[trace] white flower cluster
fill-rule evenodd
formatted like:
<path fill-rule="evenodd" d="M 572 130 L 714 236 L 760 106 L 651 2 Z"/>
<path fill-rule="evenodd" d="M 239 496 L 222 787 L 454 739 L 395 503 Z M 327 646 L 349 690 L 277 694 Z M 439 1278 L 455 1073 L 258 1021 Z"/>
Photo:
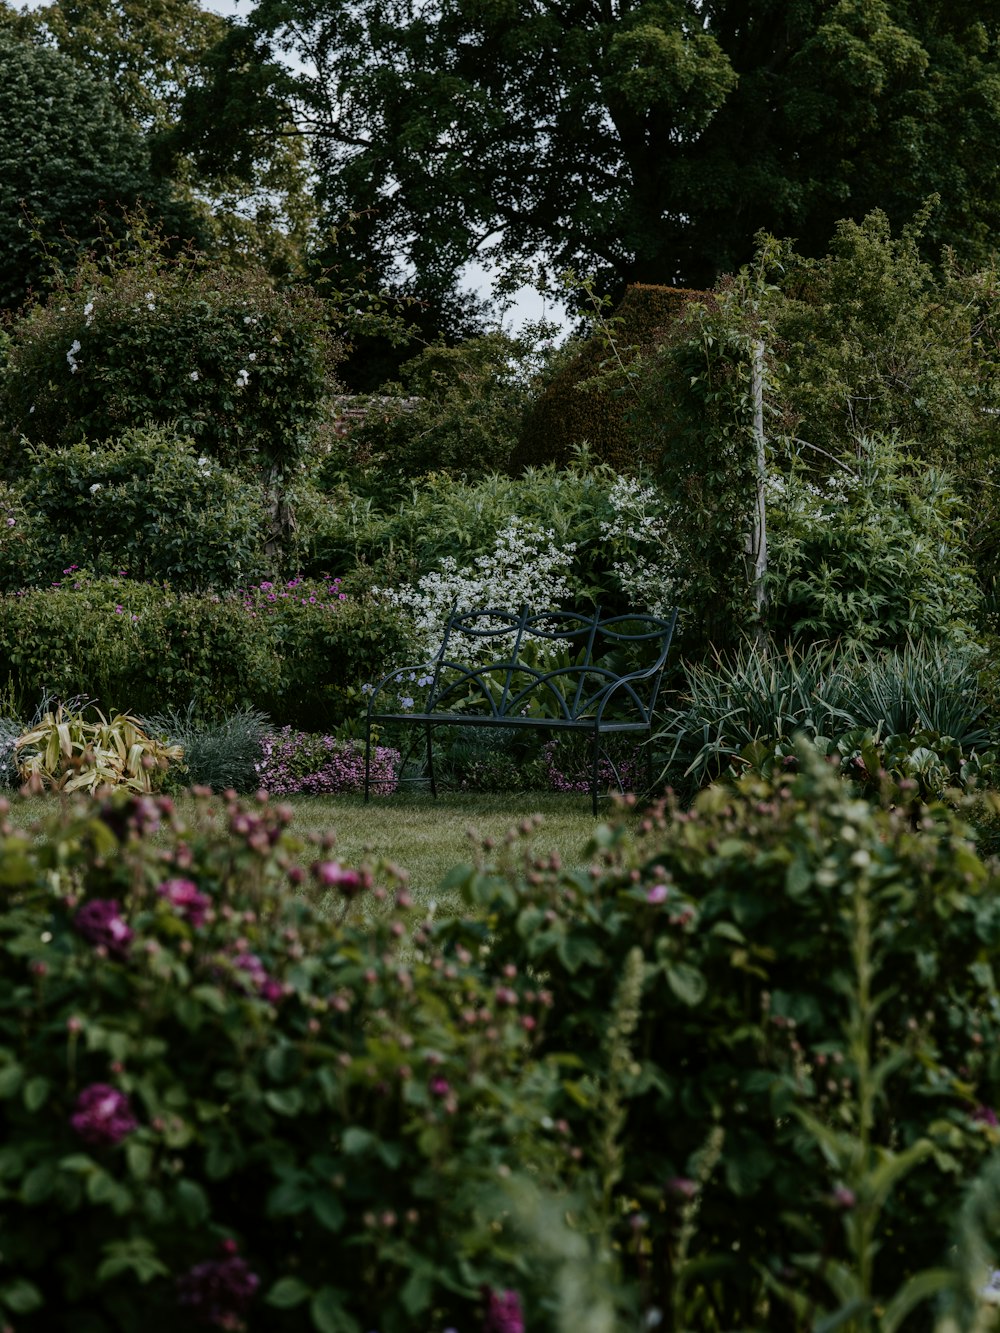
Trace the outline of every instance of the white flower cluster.
<path fill-rule="evenodd" d="M 612 561 L 611 567 L 632 607 L 661 615 L 682 600 L 681 588 L 676 575 L 679 562 L 662 499 L 654 488 L 631 477 L 620 476 L 608 496 L 615 516 L 600 525 L 602 534 L 612 551 L 622 551 L 621 557 Z"/>
<path fill-rule="evenodd" d="M 496 534 L 492 552 L 477 557 L 473 565 L 459 569 L 455 557 L 442 557 L 438 569 L 423 576 L 415 586 L 377 591 L 392 604 L 409 611 L 429 659 L 437 651 L 448 614 L 456 603 L 460 609 L 493 609 L 516 613 L 525 604 L 539 611 L 560 605 L 571 593 L 568 576 L 576 543 L 568 543 L 561 550 L 554 545 L 554 534 L 516 516 Z M 474 661 L 482 650 L 482 643 L 453 634 L 448 649 L 459 660 Z M 551 654 L 561 647 L 558 641 L 539 640 L 539 656 Z"/>
<path fill-rule="evenodd" d="M 81 344 L 78 339 L 74 339 L 73 343 L 66 354 L 66 358 L 70 368 L 70 372 L 74 374 L 78 372 L 79 367 L 79 363 L 77 355 L 81 349 Z"/>

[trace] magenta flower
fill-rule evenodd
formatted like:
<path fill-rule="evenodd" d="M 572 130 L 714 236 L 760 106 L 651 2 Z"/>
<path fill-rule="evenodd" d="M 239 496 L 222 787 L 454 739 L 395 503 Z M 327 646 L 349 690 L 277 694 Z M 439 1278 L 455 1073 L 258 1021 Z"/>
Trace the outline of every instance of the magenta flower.
<path fill-rule="evenodd" d="M 487 1303 L 483 1326 L 483 1333 L 524 1333 L 524 1321 L 520 1297 L 517 1291 L 507 1290 L 500 1293 L 488 1288 L 485 1293 Z"/>
<path fill-rule="evenodd" d="M 661 904 L 666 901 L 669 892 L 667 885 L 661 883 L 650 888 L 646 895 L 646 902 L 653 905 Z"/>
<path fill-rule="evenodd" d="M 93 1084 L 84 1089 L 79 1095 L 74 1112 L 70 1118 L 71 1126 L 83 1141 L 94 1147 L 114 1147 L 138 1126 L 132 1113 L 127 1096 L 119 1090 L 104 1084 Z"/>
<path fill-rule="evenodd" d="M 337 888 L 345 897 L 352 898 L 371 886 L 370 876 L 364 872 L 343 867 L 336 861 L 316 862 L 312 868 L 315 877 L 322 886 Z"/>
<path fill-rule="evenodd" d="M 974 1122 L 984 1124 L 990 1127 L 1000 1127 L 1000 1121 L 995 1111 L 991 1108 L 981 1103 L 972 1113 L 971 1117 Z"/>
<path fill-rule="evenodd" d="M 238 1319 L 247 1311 L 260 1285 L 260 1280 L 244 1259 L 233 1253 L 222 1259 L 205 1261 L 196 1265 L 177 1280 L 178 1303 L 186 1308 L 200 1324 L 226 1329 L 234 1328 Z"/>
<path fill-rule="evenodd" d="M 284 986 L 268 973 L 259 957 L 255 954 L 243 953 L 235 956 L 232 961 L 235 968 L 244 974 L 251 988 L 269 1003 L 275 1003 L 284 996 Z"/>
<path fill-rule="evenodd" d="M 75 928 L 86 941 L 95 947 L 103 946 L 110 955 L 120 958 L 127 956 L 133 933 L 120 914 L 120 905 L 116 899 L 90 899 L 78 910 L 73 919 Z"/>
<path fill-rule="evenodd" d="M 199 891 L 195 883 L 189 879 L 178 878 L 166 881 L 159 886 L 158 893 L 167 900 L 190 925 L 196 929 L 205 924 L 206 914 L 211 904 L 210 898 Z"/>

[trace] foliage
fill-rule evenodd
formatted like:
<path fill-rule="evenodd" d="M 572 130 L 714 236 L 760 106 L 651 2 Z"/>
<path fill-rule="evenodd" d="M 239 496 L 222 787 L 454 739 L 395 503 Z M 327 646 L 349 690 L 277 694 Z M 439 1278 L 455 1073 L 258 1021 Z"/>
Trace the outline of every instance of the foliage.
<path fill-rule="evenodd" d="M 321 303 L 305 289 L 279 290 L 261 270 L 225 270 L 186 253 L 169 259 L 157 237 L 137 236 L 135 252 L 117 255 L 109 265 L 82 264 L 70 285 L 62 287 L 13 326 L 7 364 L 0 382 L 0 420 L 9 433 L 8 465 L 23 473 L 26 463 L 15 442 L 64 446 L 84 440 L 112 441 L 131 428 L 161 423 L 194 440 L 199 451 L 226 467 L 246 467 L 267 478 L 293 471 L 309 449 L 310 437 L 332 385 L 328 376 L 334 355 Z"/>
<path fill-rule="evenodd" d="M 305 730 L 332 729 L 361 712 L 363 683 L 379 673 L 383 663 L 405 659 L 413 654 L 414 633 L 412 625 L 398 610 L 367 592 L 351 597 L 341 591 L 341 579 L 289 580 L 283 587 L 266 581 L 242 593 L 244 607 L 259 632 L 265 635 L 277 659 L 274 671 L 254 683 L 252 699 L 277 722 Z"/>
<path fill-rule="evenodd" d="M 217 793 L 230 789 L 243 793 L 256 791 L 259 786 L 256 769 L 269 720 L 266 715 L 253 708 L 238 708 L 213 721 L 198 719 L 196 701 L 191 699 L 186 708 L 143 718 L 145 729 L 152 735 L 165 737 L 183 750 L 183 764 L 179 767 L 186 785 L 206 787 Z"/>
<path fill-rule="evenodd" d="M 152 738 L 137 719 L 127 714 L 115 713 L 108 719 L 97 707 L 70 708 L 61 703 L 22 733 L 14 743 L 14 753 L 19 775 L 27 785 L 66 793 L 81 791 L 94 794 L 107 787 L 123 786 L 131 791 L 147 793 L 158 787 L 169 764 L 183 759 L 181 746 L 164 744 Z M 96 714 L 97 720 L 88 719 L 87 713 Z"/>
<path fill-rule="evenodd" d="M 633 423 L 632 400 L 635 389 L 629 371 L 643 363 L 668 334 L 689 302 L 711 302 L 711 294 L 645 284 L 631 284 L 611 316 L 606 318 L 598 301 L 592 320 L 597 327 L 586 340 L 567 346 L 563 363 L 542 390 L 527 406 L 510 468 L 514 472 L 552 462 L 563 467 L 571 460 L 574 448 L 587 443 L 594 457 L 621 472 L 634 473 L 648 457 Z"/>
<path fill-rule="evenodd" d="M 184 706 L 196 697 L 207 715 L 218 716 L 256 699 L 260 688 L 277 678 L 280 668 L 275 646 L 236 600 L 182 593 L 121 578 L 89 579 L 84 571 L 74 571 L 53 586 L 0 597 L 0 675 L 9 673 L 20 712 L 43 686 L 62 699 L 81 694 L 100 701 L 104 708 L 126 710 L 141 716 Z"/>
<path fill-rule="evenodd" d="M 771 258 L 784 297 L 773 318 L 785 365 L 781 384 L 804 440 L 837 456 L 859 438 L 894 434 L 911 442 L 922 460 L 953 469 L 973 466 L 982 448 L 983 435 L 995 433 L 983 409 L 995 405 L 997 386 L 989 339 L 995 303 L 995 275 L 988 269 L 966 276 L 951 261 L 935 269 L 920 256 L 919 244 L 933 213 L 933 202 L 894 234 L 886 215 L 878 210 L 859 220 L 839 222 L 827 254 L 812 259 L 796 252 L 789 241 L 778 246 Z M 821 468 L 820 457 L 813 453 L 809 461 Z"/>
<path fill-rule="evenodd" d="M 993 249 L 998 178 L 991 151 L 1000 125 L 993 22 L 965 9 L 946 17 L 913 3 L 831 6 L 820 0 L 772 5 L 748 19 L 741 5 L 645 0 L 618 11 L 575 0 L 557 7 L 534 0 L 513 4 L 384 9 L 379 4 L 321 0 L 293 13 L 282 0 L 257 0 L 213 90 L 196 105 L 192 134 L 209 146 L 223 125 L 222 146 L 247 152 L 289 114 L 312 136 L 321 199 L 331 219 L 367 209 L 366 223 L 351 240 L 353 258 L 376 269 L 390 255 L 416 274 L 427 291 L 444 287 L 475 255 L 533 262 L 539 253 L 557 270 L 597 271 L 604 291 L 637 281 L 706 287 L 748 258 L 757 229 L 798 236 L 805 253 L 820 253 L 846 210 L 860 216 L 879 205 L 898 224 L 936 190 L 943 200 L 928 239 L 980 260 Z M 276 57 L 290 50 L 308 70 L 295 75 Z"/>
<path fill-rule="evenodd" d="M 667 710 L 655 742 L 666 763 L 665 771 L 676 784 L 690 779 L 699 786 L 728 772 L 742 773 L 748 766 L 777 771 L 795 764 L 796 738 L 802 734 L 822 752 L 838 758 L 848 776 L 876 787 L 886 771 L 899 780 L 918 780 L 926 796 L 940 794 L 945 787 L 980 776 L 981 764 L 992 762 L 984 699 L 979 688 L 977 654 L 920 641 L 898 650 L 871 652 L 821 644 L 783 650 L 747 643 L 734 653 L 685 665 L 679 703 Z"/>
<path fill-rule="evenodd" d="M 599 827 L 584 871 L 506 848 L 454 873 L 446 883 L 464 893 L 471 915 L 438 927 L 451 949 L 473 952 L 489 941 L 491 959 L 544 978 L 552 1001 L 542 1052 L 563 1060 L 563 1097 L 551 1112 L 582 1150 L 579 1169 L 596 1173 L 627 1277 L 637 1282 L 649 1324 L 670 1314 L 674 1328 L 802 1328 L 802 1311 L 830 1308 L 825 1275 L 868 1273 L 858 1314 L 889 1303 L 911 1277 L 943 1261 L 969 1179 L 997 1145 L 992 1113 L 1000 1094 L 996 982 L 987 960 L 1000 942 L 1000 890 L 994 866 L 977 858 L 960 817 L 944 806 L 885 809 L 858 800 L 827 764 L 804 752 L 800 772 L 707 790 L 686 813 L 669 804 L 650 810 L 637 829 Z M 620 1014 L 616 993 L 633 949 L 642 951 L 641 989 L 623 1060 L 608 1060 Z M 800 1313 L 784 1314 L 771 1289 L 775 1281 L 795 1286 Z M 826 1143 L 850 1143 L 853 1176 Z M 859 1250 L 846 1233 L 871 1219 Z M 862 1015 L 868 1044 L 860 1050 L 852 1025 Z M 619 1108 L 611 1139 L 601 1108 Z M 863 948 L 869 963 L 862 993 L 857 963 Z"/>
<path fill-rule="evenodd" d="M 232 589 L 263 562 L 267 519 L 259 488 L 219 465 L 166 427 L 128 428 L 115 442 L 95 447 L 83 442 L 53 449 L 41 446 L 34 450 L 32 470 L 12 494 L 8 515 L 14 522 L 0 528 L 0 586 L 8 590 L 54 581 L 70 567 L 83 567 L 104 578 L 126 569 L 132 579 L 170 582 L 178 590 Z"/>
<path fill-rule="evenodd" d="M 318 848 L 310 877 L 327 904 L 317 909 L 299 892 L 287 807 L 201 800 L 189 823 L 163 798 L 143 797 L 76 806 L 30 833 L 2 831 L 6 887 L 0 907 L 0 1129 L 0 1240 L 5 1258 L 0 1307 L 25 1330 L 57 1327 L 159 1333 L 190 1319 L 234 1328 L 245 1316 L 277 1333 L 307 1327 L 322 1333 L 471 1325 L 485 1288 L 520 1290 L 536 1328 L 543 1325 L 539 1296 L 552 1279 L 552 1262 L 521 1261 L 506 1234 L 516 1211 L 502 1179 L 514 1159 L 542 1190 L 563 1150 L 544 1122 L 546 1078 L 529 1060 L 546 1013 L 537 991 L 521 979 L 503 982 L 518 1004 L 496 1004 L 500 974 L 443 961 L 412 914 L 409 894 L 394 872 L 342 865 Z M 351 920 L 362 897 L 376 910 L 362 925 Z"/>
<path fill-rule="evenodd" d="M 804 640 L 836 638 L 889 646 L 924 636 L 961 641 L 967 638 L 982 603 L 962 535 L 966 510 L 945 473 L 929 467 L 914 471 L 901 445 L 890 438 L 859 438 L 854 456 L 844 456 L 842 467 L 828 480 L 814 485 L 795 471 L 771 489 L 768 587 L 773 631 L 776 636 Z"/>
<path fill-rule="evenodd" d="M 321 795 L 364 791 L 365 773 L 365 748 L 362 742 L 350 739 L 341 740 L 333 736 L 295 732 L 289 726 L 264 735 L 260 756 L 255 768 L 258 785 L 274 795 L 302 794 Z M 371 755 L 371 790 L 380 795 L 391 794 L 397 786 L 400 755 L 395 749 L 373 744 Z"/>
<path fill-rule="evenodd" d="M 346 444 L 349 457 L 362 457 L 367 467 L 377 470 L 379 486 L 391 485 L 432 471 L 472 478 L 505 471 L 516 444 L 521 416 L 530 397 L 530 380 L 542 355 L 533 329 L 514 337 L 498 331 L 467 340 L 455 348 L 438 344 L 424 349 L 400 368 L 399 382 L 383 385 L 379 396 L 367 402 L 364 423 L 353 429 Z"/>
<path fill-rule="evenodd" d="M 172 232 L 195 238 L 200 230 L 188 208 L 174 200 L 170 185 L 154 177 L 147 143 L 117 108 L 112 87 L 67 57 L 0 24 L 0 309 L 14 310 L 32 292 L 37 295 L 56 267 L 70 268 L 84 253 L 111 233 L 123 235 L 122 211 L 142 204 Z"/>

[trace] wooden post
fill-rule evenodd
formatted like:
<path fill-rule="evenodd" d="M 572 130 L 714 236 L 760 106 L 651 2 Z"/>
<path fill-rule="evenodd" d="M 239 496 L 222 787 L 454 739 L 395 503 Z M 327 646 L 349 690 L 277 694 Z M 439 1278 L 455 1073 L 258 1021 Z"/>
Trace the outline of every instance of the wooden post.
<path fill-rule="evenodd" d="M 764 347 L 763 341 L 755 340 L 751 346 L 751 378 L 753 401 L 753 431 L 756 448 L 755 508 L 753 528 L 751 557 L 753 561 L 752 584 L 755 610 L 757 615 L 757 635 L 761 638 L 767 602 L 765 580 L 768 565 L 766 515 L 766 496 L 767 464 L 763 417 Z"/>

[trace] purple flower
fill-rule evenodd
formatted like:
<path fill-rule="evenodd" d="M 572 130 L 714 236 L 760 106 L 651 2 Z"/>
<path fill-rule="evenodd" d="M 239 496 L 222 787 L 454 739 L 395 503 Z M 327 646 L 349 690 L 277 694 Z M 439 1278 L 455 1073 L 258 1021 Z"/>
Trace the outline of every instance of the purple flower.
<path fill-rule="evenodd" d="M 483 1326 L 483 1333 L 524 1333 L 524 1322 L 519 1293 L 513 1290 L 507 1290 L 500 1293 L 488 1288 L 485 1293 L 487 1303 Z"/>
<path fill-rule="evenodd" d="M 180 878 L 167 880 L 159 886 L 158 893 L 167 900 L 190 925 L 196 929 L 205 924 L 206 914 L 211 904 L 209 897 L 199 891 L 196 884 L 191 880 Z"/>
<path fill-rule="evenodd" d="M 646 902 L 653 905 L 661 904 L 666 901 L 669 892 L 667 885 L 661 883 L 650 888 L 646 895 Z"/>
<path fill-rule="evenodd" d="M 995 1111 L 991 1108 L 981 1103 L 972 1113 L 971 1117 L 974 1122 L 984 1124 L 990 1127 L 1000 1127 L 1000 1121 Z"/>
<path fill-rule="evenodd" d="M 243 953 L 235 956 L 232 960 L 233 966 L 245 975 L 252 988 L 269 1003 L 275 1003 L 283 997 L 284 991 L 282 984 L 269 975 L 259 957 L 249 953 Z"/>
<path fill-rule="evenodd" d="M 371 885 L 370 876 L 364 872 L 343 867 L 336 861 L 316 862 L 312 868 L 315 877 L 323 886 L 337 888 L 346 898 L 353 898 Z"/>
<path fill-rule="evenodd" d="M 103 946 L 110 955 L 120 958 L 127 956 L 133 932 L 120 915 L 120 905 L 116 899 L 91 899 L 78 910 L 73 918 L 75 928 L 86 941 L 95 947 Z"/>
<path fill-rule="evenodd" d="M 89 1145 L 97 1147 L 114 1147 L 138 1126 L 132 1113 L 127 1096 L 109 1085 L 93 1084 L 84 1089 L 78 1097 L 75 1110 L 70 1119 L 72 1129 Z"/>
<path fill-rule="evenodd" d="M 200 1324 L 224 1328 L 236 1327 L 236 1320 L 247 1311 L 261 1282 L 244 1259 L 233 1253 L 222 1259 L 205 1261 L 193 1267 L 177 1281 L 178 1303 L 186 1308 Z"/>

